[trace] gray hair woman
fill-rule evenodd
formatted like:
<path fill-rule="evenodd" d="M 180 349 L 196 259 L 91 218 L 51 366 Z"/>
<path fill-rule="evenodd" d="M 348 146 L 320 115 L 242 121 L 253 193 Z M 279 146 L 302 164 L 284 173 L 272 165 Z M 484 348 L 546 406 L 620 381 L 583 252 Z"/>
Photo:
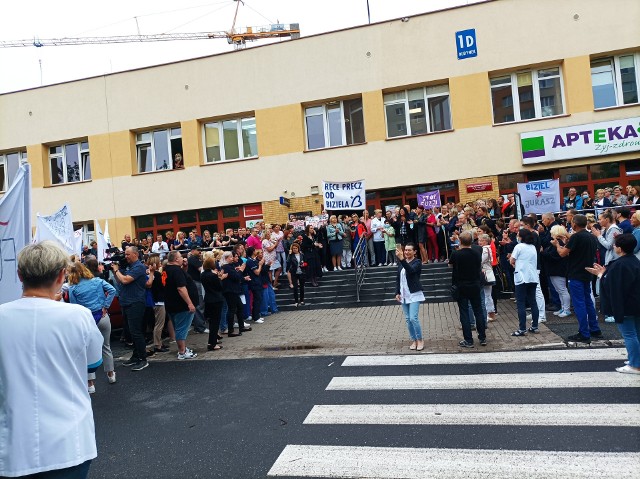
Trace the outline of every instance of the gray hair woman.
<path fill-rule="evenodd" d="M 101 364 L 103 338 L 89 310 L 79 305 L 63 303 L 55 300 L 64 281 L 68 260 L 66 253 L 53 241 L 27 245 L 18 255 L 18 275 L 23 284 L 22 298 L 0 305 L 0 382 L 3 386 L 4 398 L 0 405 L 0 419 L 7 444 L 21 444 L 21 447 L 0 448 L 0 476 L 19 476 L 50 471 L 60 472 L 60 477 L 86 478 L 92 460 L 97 456 L 92 408 L 86 384 L 87 369 Z M 30 358 L 21 361 L 15 358 Z"/>

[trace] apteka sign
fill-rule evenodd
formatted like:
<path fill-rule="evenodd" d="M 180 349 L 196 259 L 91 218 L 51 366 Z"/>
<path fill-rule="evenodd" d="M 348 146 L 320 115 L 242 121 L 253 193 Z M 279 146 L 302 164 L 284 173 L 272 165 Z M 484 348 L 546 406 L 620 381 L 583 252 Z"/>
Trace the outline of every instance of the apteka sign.
<path fill-rule="evenodd" d="M 640 151 L 640 116 L 632 118 L 547 130 L 526 133 L 520 134 L 523 164 L 531 164 L 621 153 Z"/>

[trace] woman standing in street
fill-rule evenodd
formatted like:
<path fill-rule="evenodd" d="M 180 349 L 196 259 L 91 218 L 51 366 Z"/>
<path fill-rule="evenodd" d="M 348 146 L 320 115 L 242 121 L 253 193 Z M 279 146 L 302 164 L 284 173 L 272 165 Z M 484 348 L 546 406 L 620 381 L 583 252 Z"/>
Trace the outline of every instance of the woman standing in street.
<path fill-rule="evenodd" d="M 482 247 L 482 258 L 481 267 L 483 278 L 482 286 L 484 290 L 485 304 L 488 316 L 486 319 L 487 322 L 495 321 L 495 307 L 492 295 L 493 286 L 495 285 L 495 276 L 492 265 L 494 256 L 491 247 L 491 237 L 487 234 L 480 234 L 478 238 L 478 245 Z"/>
<path fill-rule="evenodd" d="M 632 253 L 638 242 L 632 234 L 617 235 L 614 241 L 614 247 L 618 258 L 610 262 L 606 267 L 595 263 L 588 271 L 601 278 L 600 290 L 601 306 L 603 314 L 614 318 L 623 337 L 628 355 L 628 363 L 615 369 L 621 373 L 635 374 L 640 375 L 640 287 L 640 260 Z"/>
<path fill-rule="evenodd" d="M 396 280 L 396 300 L 401 303 L 405 317 L 410 338 L 413 341 L 408 349 L 422 351 L 424 348 L 424 344 L 421 326 L 419 319 L 419 306 L 425 299 L 420 280 L 421 270 L 421 262 L 416 256 L 416 246 L 412 243 L 406 243 L 403 251 L 399 245 L 396 250 L 396 255 L 398 259 L 398 270 Z"/>
<path fill-rule="evenodd" d="M 95 322 L 103 337 L 102 353 L 103 357 L 104 369 L 107 374 L 108 382 L 113 385 L 116 381 L 113 356 L 110 346 L 111 325 L 109 316 L 107 311 L 116 294 L 115 288 L 101 278 L 96 278 L 80 261 L 70 265 L 68 269 L 69 297 L 69 303 L 80 304 L 90 310 Z M 95 370 L 88 373 L 88 393 L 95 393 Z"/>
<path fill-rule="evenodd" d="M 515 292 L 519 322 L 519 329 L 512 333 L 512 336 L 524 336 L 528 330 L 530 333 L 538 333 L 539 310 L 537 304 L 535 295 L 538 282 L 537 263 L 537 253 L 535 245 L 535 239 L 532 232 L 523 228 L 518 231 L 519 242 L 511 253 L 510 262 L 514 269 L 514 274 Z M 528 305 L 531 309 L 532 313 L 532 326 L 527 330 L 526 327 L 526 308 Z"/>

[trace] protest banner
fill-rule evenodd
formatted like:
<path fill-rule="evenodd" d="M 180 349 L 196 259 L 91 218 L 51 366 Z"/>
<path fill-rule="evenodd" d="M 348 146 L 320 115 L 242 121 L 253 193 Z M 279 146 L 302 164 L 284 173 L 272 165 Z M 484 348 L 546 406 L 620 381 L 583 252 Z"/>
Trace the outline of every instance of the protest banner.
<path fill-rule="evenodd" d="M 39 242 L 45 240 L 51 240 L 56 241 L 70 254 L 79 253 L 76 250 L 75 232 L 73 228 L 71 211 L 68 205 L 64 204 L 59 210 L 52 214 L 47 216 L 41 216 L 37 213 L 36 222 L 36 229 L 34 242 Z"/>
<path fill-rule="evenodd" d="M 17 273 L 17 255 L 19 251 L 31 242 L 31 173 L 30 166 L 26 163 L 22 163 L 19 168 L 8 191 L 0 199 L 0 305 L 20 298 L 22 293 L 22 285 Z"/>
<path fill-rule="evenodd" d="M 305 218 L 305 226 L 307 225 L 311 225 L 315 228 L 325 225 L 328 223 L 328 218 L 329 218 L 328 214 L 323 214 L 319 215 L 311 216 Z"/>
<path fill-rule="evenodd" d="M 548 212 L 557 212 L 561 210 L 562 205 L 560 199 L 560 192 L 559 179 L 553 180 L 532 181 L 527 183 L 517 183 L 517 189 L 526 214 L 533 213 L 540 214 Z"/>
<path fill-rule="evenodd" d="M 109 247 L 104 234 L 101 229 L 99 222 L 95 219 L 95 230 L 97 246 L 97 256 L 98 261 L 103 261 L 106 255 L 106 251 Z"/>
<path fill-rule="evenodd" d="M 340 181 L 342 182 L 326 181 L 322 181 L 322 192 L 324 200 L 325 210 L 345 210 L 364 209 L 366 200 L 365 180 L 358 180 L 356 181 Z"/>
<path fill-rule="evenodd" d="M 441 205 L 440 193 L 438 189 L 433 191 L 431 191 L 417 194 L 417 199 L 418 205 L 422 205 L 426 208 L 440 207 Z"/>

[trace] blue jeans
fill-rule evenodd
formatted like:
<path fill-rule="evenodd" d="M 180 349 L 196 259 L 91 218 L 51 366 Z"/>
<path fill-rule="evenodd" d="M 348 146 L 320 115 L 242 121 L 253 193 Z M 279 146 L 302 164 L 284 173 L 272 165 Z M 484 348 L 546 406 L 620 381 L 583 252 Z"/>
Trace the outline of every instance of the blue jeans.
<path fill-rule="evenodd" d="M 482 315 L 480 318 L 477 318 L 473 312 L 473 308 L 471 302 L 469 302 L 468 310 L 470 326 L 472 327 L 477 324 L 479 319 L 484 322 L 486 327 L 488 320 L 488 315 L 486 305 L 486 299 L 484 289 L 483 287 L 480 291 L 480 295 Z"/>
<path fill-rule="evenodd" d="M 617 323 L 618 328 L 622 335 L 623 336 L 628 355 L 629 365 L 635 368 L 640 368 L 640 316 L 624 316 L 624 323 Z"/>
<path fill-rule="evenodd" d="M 227 316 L 228 308 L 226 300 L 223 300 L 222 307 L 221 317 L 219 331 L 223 331 L 227 329 Z"/>
<path fill-rule="evenodd" d="M 204 315 L 204 290 L 202 286 L 202 283 L 198 281 L 194 281 L 198 290 L 199 301 L 197 305 L 194 317 L 192 321 L 193 326 L 195 331 L 200 333 L 204 332 L 207 326 Z"/>
<path fill-rule="evenodd" d="M 591 286 L 590 282 L 569 279 L 569 289 L 575 313 L 577 317 L 579 325 L 579 331 L 585 338 L 590 338 L 591 332 L 599 332 L 600 330 L 594 305 L 591 299 Z"/>
<path fill-rule="evenodd" d="M 271 313 L 277 313 L 278 311 L 275 292 L 271 284 L 268 284 L 266 289 L 263 289 L 263 299 L 261 308 L 261 312 L 262 316 L 267 315 L 269 311 L 267 310 L 271 309 Z"/>
<path fill-rule="evenodd" d="M 402 303 L 402 307 L 405 317 L 410 338 L 412 341 L 421 340 L 423 339 L 421 326 L 418 317 L 420 302 L 413 302 L 411 303 Z"/>
<path fill-rule="evenodd" d="M 78 465 L 67 468 L 47 471 L 24 476 L 20 476 L 24 479 L 32 478 L 33 479 L 86 479 L 91 465 L 91 459 Z M 0 478 L 4 478 L 4 476 L 0 476 Z"/>
<path fill-rule="evenodd" d="M 515 285 L 515 295 L 517 303 L 517 307 L 519 323 L 519 331 L 526 331 L 526 307 L 529 306 L 532 312 L 532 328 L 538 328 L 539 315 L 539 311 L 536 299 L 536 295 L 537 283 L 524 283 Z"/>
<path fill-rule="evenodd" d="M 194 313 L 187 310 L 182 312 L 174 313 L 172 315 L 174 325 L 175 333 L 176 340 L 186 340 L 188 333 L 190 327 L 194 317 Z"/>

